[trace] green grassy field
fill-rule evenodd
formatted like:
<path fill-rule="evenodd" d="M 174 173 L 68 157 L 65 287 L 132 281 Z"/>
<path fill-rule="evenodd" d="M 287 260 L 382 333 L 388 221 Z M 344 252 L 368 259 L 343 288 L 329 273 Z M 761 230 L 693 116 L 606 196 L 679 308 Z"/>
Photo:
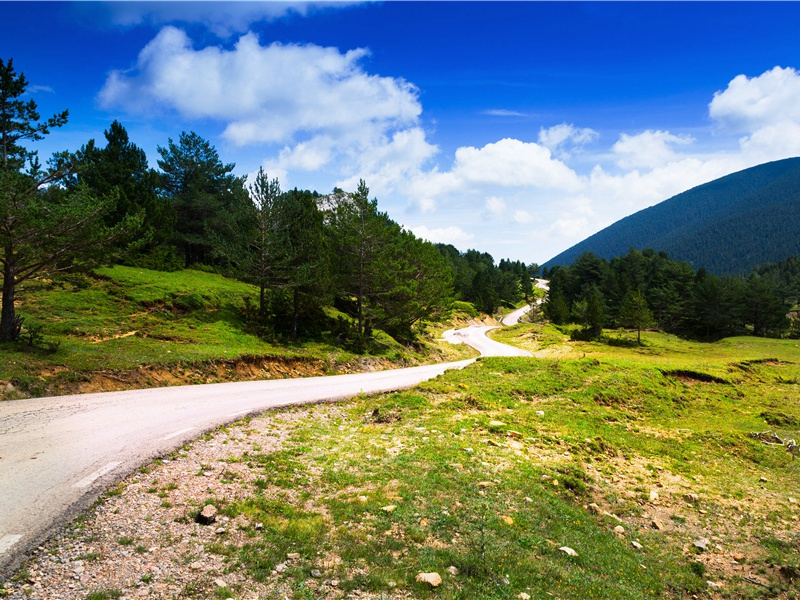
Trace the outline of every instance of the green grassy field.
<path fill-rule="evenodd" d="M 146 518 L 186 523 L 188 537 L 198 526 L 191 520 L 204 504 L 214 504 L 237 525 L 237 533 L 206 544 L 205 550 L 223 557 L 224 570 L 246 579 L 228 589 L 214 588 L 213 579 L 186 582 L 183 597 L 245 597 L 255 588 L 271 597 L 309 599 L 350 597 L 471 599 L 558 598 L 800 598 L 800 462 L 781 446 L 755 440 L 750 433 L 771 430 L 784 439 L 800 437 L 800 349 L 796 341 L 737 338 L 703 345 L 652 332 L 644 335 L 644 347 L 568 341 L 568 335 L 551 326 L 523 325 L 496 332 L 497 336 L 547 356 L 536 358 L 488 358 L 407 391 L 337 404 L 288 409 L 241 422 L 204 438 L 248 448 L 225 457 L 223 485 L 186 501 L 178 481 L 162 494 L 168 501 Z M 439 572 L 444 582 L 435 588 L 415 580 L 421 572 Z M 178 472 L 186 471 L 180 460 L 194 461 L 189 446 L 171 456 Z M 145 481 L 165 481 L 160 465 L 143 470 Z M 280 449 L 265 452 L 261 444 L 281 439 Z"/>
<path fill-rule="evenodd" d="M 229 377 L 220 365 L 244 357 L 293 362 L 291 373 L 297 375 L 331 372 L 363 359 L 344 350 L 322 334 L 319 339 L 300 343 L 270 342 L 246 331 L 242 315 L 245 297 L 257 299 L 256 287 L 214 274 L 191 270 L 169 273 L 119 266 L 97 269 L 92 276 L 76 276 L 55 282 L 33 281 L 20 295 L 18 311 L 25 319 L 25 326 L 35 328 L 43 338 L 32 347 L 21 343 L 0 345 L 0 397 L 12 398 L 29 395 L 215 381 L 245 376 L 232 365 Z M 435 349 L 431 346 L 411 350 L 379 331 L 370 350 L 371 358 L 399 364 L 409 364 L 461 355 L 462 349 Z M 147 368 L 148 375 L 130 373 Z"/>

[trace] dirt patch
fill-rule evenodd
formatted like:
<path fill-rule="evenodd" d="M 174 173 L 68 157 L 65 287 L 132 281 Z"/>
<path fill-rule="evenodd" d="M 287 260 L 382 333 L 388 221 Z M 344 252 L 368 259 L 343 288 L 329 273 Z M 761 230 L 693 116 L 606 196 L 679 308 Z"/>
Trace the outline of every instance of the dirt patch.
<path fill-rule="evenodd" d="M 36 389 L 30 388 L 20 381 L 0 382 L 9 384 L 7 390 L 0 384 L 0 399 L 9 399 L 16 398 L 32 396 L 48 396 L 118 391 L 171 386 L 303 377 L 376 371 L 411 366 L 409 361 L 394 361 L 377 357 L 360 357 L 345 362 L 327 361 L 317 358 L 244 355 L 235 359 L 216 360 L 190 363 L 182 362 L 165 365 L 147 365 L 128 370 L 106 370 L 74 372 L 64 367 L 54 367 L 46 369 L 37 374 Z"/>
<path fill-rule="evenodd" d="M 707 383 L 730 384 L 727 380 L 705 373 L 688 370 L 666 370 L 661 372 L 667 377 L 671 377 L 688 385 L 692 385 L 696 383 Z"/>

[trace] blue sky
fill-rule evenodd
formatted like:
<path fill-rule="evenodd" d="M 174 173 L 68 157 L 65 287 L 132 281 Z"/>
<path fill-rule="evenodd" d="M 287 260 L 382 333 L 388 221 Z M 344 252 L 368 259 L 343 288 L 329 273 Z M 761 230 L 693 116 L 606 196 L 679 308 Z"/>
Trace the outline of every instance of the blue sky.
<path fill-rule="evenodd" d="M 696 185 L 762 162 L 800 155 L 800 46 L 797 42 L 800 4 L 793 2 L 560 2 L 338 2 L 334 3 L 216 2 L 0 2 L 0 58 L 13 58 L 17 71 L 25 73 L 44 116 L 68 107 L 71 122 L 39 145 L 42 157 L 56 150 L 76 150 L 92 137 L 103 142 L 103 131 L 118 118 L 155 167 L 158 148 L 184 131 L 195 131 L 213 143 L 225 162 L 235 162 L 237 175 L 253 174 L 261 165 L 283 185 L 328 192 L 335 186 L 351 189 L 364 177 L 383 211 L 422 237 L 489 252 L 495 257 L 541 263 L 616 220 Z"/>

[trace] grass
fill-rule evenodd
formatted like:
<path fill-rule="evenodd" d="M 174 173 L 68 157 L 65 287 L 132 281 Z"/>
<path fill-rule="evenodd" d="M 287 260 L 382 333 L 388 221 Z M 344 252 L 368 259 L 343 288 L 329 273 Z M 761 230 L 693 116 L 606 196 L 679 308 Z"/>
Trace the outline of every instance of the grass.
<path fill-rule="evenodd" d="M 740 338 L 702 345 L 648 333 L 643 349 L 572 342 L 569 359 L 491 358 L 405 392 L 357 400 L 342 408 L 316 407 L 294 422 L 292 434 L 280 452 L 242 457 L 261 475 L 248 497 L 227 505 L 224 513 L 264 524 L 228 559 L 263 582 L 288 553 L 298 552 L 305 560 L 280 576 L 296 583 L 306 580 L 314 564 L 328 564 L 325 576 L 339 578 L 341 590 L 390 595 L 399 591 L 421 598 L 513 598 L 523 591 L 536 598 L 676 598 L 706 593 L 707 580 L 722 581 L 727 597 L 796 596 L 800 590 L 786 574 L 798 572 L 798 539 L 791 533 L 798 507 L 785 500 L 795 493 L 799 465 L 786 452 L 751 439 L 748 432 L 772 428 L 782 436 L 800 437 L 797 399 L 800 355 L 794 342 Z M 764 587 L 755 586 L 733 570 L 720 569 L 718 563 L 736 550 L 747 552 L 750 568 L 761 568 Z M 504 338 L 524 341 L 532 331 L 544 339 L 565 335 L 541 326 L 522 326 L 502 332 Z M 701 536 L 711 536 L 720 548 L 702 555 L 683 551 Z M 416 572 L 442 573 L 445 583 L 435 590 L 414 581 Z M 653 519 L 667 521 L 661 532 L 650 526 Z M 614 533 L 618 518 L 624 521 L 624 534 Z M 574 558 L 560 550 L 563 545 L 578 551 Z M 447 575 L 447 567 L 457 567 L 458 576 Z M 699 499 L 684 501 L 693 492 Z"/>
<path fill-rule="evenodd" d="M 33 281 L 21 290 L 18 313 L 25 318 L 24 325 L 40 332 L 44 341 L 32 347 L 21 344 L 0 344 L 0 396 L 7 399 L 77 391 L 103 391 L 85 386 L 95 384 L 113 389 L 205 382 L 239 378 L 244 375 L 235 372 L 235 361 L 257 363 L 262 357 L 278 363 L 290 361 L 301 374 L 318 374 L 363 359 L 340 348 L 323 334 L 319 339 L 296 343 L 264 340 L 247 332 L 242 314 L 246 297 L 257 298 L 257 291 L 254 286 L 201 271 L 187 270 L 171 273 L 119 266 L 97 269 L 91 276 L 77 275 L 55 281 Z M 370 350 L 372 356 L 390 362 L 414 364 L 448 357 L 432 355 L 430 343 L 417 350 L 403 346 L 381 332 L 376 332 L 376 342 Z M 449 354 L 463 352 L 447 348 Z"/>
<path fill-rule="evenodd" d="M 205 550 L 223 563 L 223 572 L 244 575 L 269 597 L 338 598 L 357 593 L 365 598 L 514 599 L 524 593 L 533 598 L 656 599 L 703 597 L 800 599 L 800 492 L 797 487 L 800 463 L 781 447 L 762 443 L 750 433 L 772 430 L 782 438 L 800 438 L 800 350 L 798 341 L 733 338 L 706 345 L 652 332 L 643 333 L 643 346 L 620 343 L 636 334 L 612 331 L 606 343 L 569 342 L 569 333 L 550 326 L 523 325 L 496 331 L 497 338 L 531 349 L 535 358 L 484 358 L 461 371 L 450 372 L 413 389 L 335 404 L 283 409 L 224 428 L 200 441 L 237 439 L 243 443 L 219 464 L 221 489 L 190 500 L 191 509 L 161 505 L 166 519 L 182 516 L 188 528 L 203 505 L 213 503 L 237 528 L 204 544 Z M 153 494 L 177 490 L 160 470 L 169 466 L 154 463 L 144 471 Z M 228 588 L 205 589 L 196 582 L 181 582 L 184 597 L 227 597 Z M 417 573 L 434 571 L 444 578 L 441 587 L 415 582 Z M 212 469 L 194 457 L 181 472 Z M 155 544 L 137 537 L 135 551 Z M 704 552 L 693 544 L 702 537 L 710 540 Z M 119 545 L 133 546 L 134 538 L 115 538 Z M 709 580 L 722 587 L 711 592 Z"/>

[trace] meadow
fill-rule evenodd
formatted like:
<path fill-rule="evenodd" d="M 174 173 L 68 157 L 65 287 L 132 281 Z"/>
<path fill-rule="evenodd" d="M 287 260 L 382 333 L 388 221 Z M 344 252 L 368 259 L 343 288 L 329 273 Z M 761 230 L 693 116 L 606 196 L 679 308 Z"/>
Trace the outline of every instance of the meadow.
<path fill-rule="evenodd" d="M 797 341 L 732 338 L 708 345 L 646 331 L 641 348 L 631 342 L 635 334 L 610 331 L 606 342 L 569 342 L 569 331 L 530 323 L 497 331 L 496 337 L 532 349 L 535 358 L 487 358 L 404 392 L 357 398 L 341 404 L 286 409 L 227 426 L 151 465 L 110 492 L 97 511 L 73 531 L 72 545 L 89 535 L 99 563 L 106 559 L 95 521 L 123 514 L 126 500 L 149 486 L 153 506 L 139 519 L 185 528 L 184 537 L 204 545 L 173 560 L 185 566 L 204 554 L 218 557 L 220 568 L 212 574 L 175 580 L 181 598 L 212 597 L 513 599 L 518 598 L 800 598 L 799 461 L 782 446 L 752 435 L 770 430 L 783 440 L 800 437 L 800 348 Z M 212 504 L 230 521 L 227 533 L 215 535 L 194 520 L 206 504 Z M 229 448 L 224 458 L 187 476 L 198 454 L 211 447 Z M 181 534 L 136 541 L 144 547 L 177 544 Z M 439 586 L 417 581 L 419 573 L 435 573 L 443 579 Z M 119 533 L 110 527 L 111 547 Z"/>

